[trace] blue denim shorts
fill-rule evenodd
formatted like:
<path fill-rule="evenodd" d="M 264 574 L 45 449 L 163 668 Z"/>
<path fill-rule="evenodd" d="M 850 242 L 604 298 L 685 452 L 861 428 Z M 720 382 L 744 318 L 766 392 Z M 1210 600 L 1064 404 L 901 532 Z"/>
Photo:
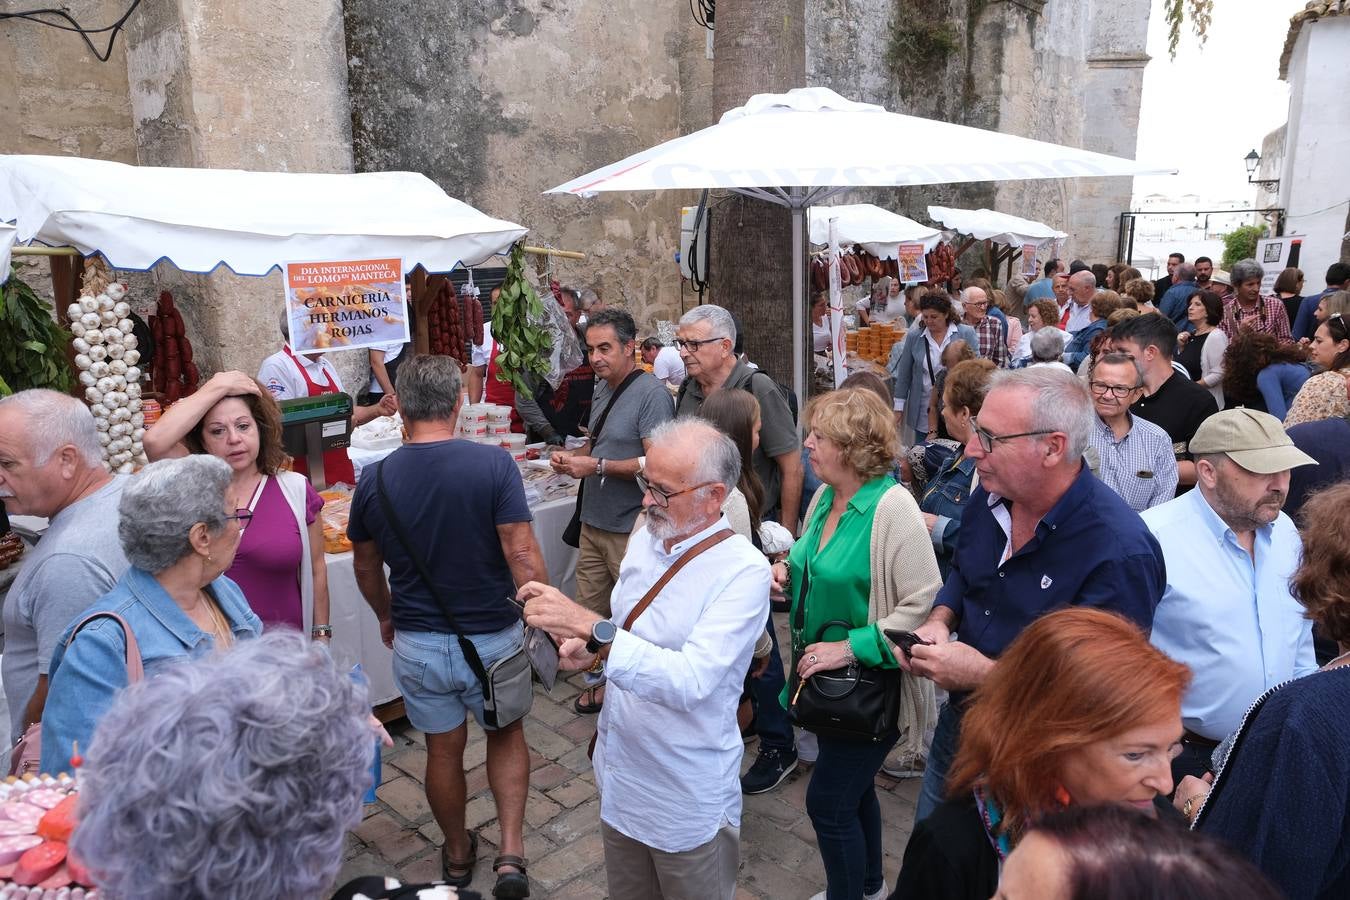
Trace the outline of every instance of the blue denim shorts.
<path fill-rule="evenodd" d="M 481 684 L 464 658 L 456 636 L 442 633 L 396 631 L 394 640 L 393 674 L 404 700 L 407 716 L 412 725 L 422 732 L 436 734 L 453 731 L 465 722 L 467 710 L 472 712 L 479 725 L 483 725 L 483 692 Z M 479 655 L 485 669 L 498 660 L 516 652 L 523 644 L 523 624 L 516 622 L 498 632 L 468 635 Z"/>

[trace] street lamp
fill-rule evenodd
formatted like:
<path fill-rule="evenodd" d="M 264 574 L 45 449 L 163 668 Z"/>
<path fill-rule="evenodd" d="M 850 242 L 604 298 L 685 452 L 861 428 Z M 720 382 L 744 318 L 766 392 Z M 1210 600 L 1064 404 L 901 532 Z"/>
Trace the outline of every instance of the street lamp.
<path fill-rule="evenodd" d="M 1244 158 L 1249 184 L 1257 185 L 1274 194 L 1278 189 L 1279 179 L 1266 180 L 1253 178 L 1259 167 L 1261 158 L 1256 150 L 1252 149 Z"/>

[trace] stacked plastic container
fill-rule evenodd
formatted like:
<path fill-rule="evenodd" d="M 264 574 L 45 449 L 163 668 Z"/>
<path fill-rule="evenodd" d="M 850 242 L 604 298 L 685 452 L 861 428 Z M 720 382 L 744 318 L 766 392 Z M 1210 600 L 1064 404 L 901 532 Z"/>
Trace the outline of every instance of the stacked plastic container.
<path fill-rule="evenodd" d="M 479 403 L 462 406 L 458 426 L 459 437 L 481 443 L 500 446 L 509 451 L 516 460 L 524 461 L 526 457 L 525 435 L 511 432 L 511 421 L 512 407 L 505 405 Z"/>

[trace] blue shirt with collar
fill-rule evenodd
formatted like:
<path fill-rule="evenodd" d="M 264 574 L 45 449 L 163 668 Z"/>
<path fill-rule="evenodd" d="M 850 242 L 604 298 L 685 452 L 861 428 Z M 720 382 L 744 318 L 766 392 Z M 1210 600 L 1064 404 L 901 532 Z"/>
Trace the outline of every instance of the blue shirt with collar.
<path fill-rule="evenodd" d="M 1151 642 L 1170 657 L 1191 667 L 1194 678 L 1182 702 L 1183 725 L 1191 732 L 1218 742 L 1237 729 L 1248 706 L 1269 688 L 1292 677 L 1299 677 L 1317 670 L 1310 625 L 1301 606 L 1290 593 L 1289 580 L 1300 562 L 1301 540 L 1291 519 L 1285 514 L 1255 531 L 1254 558 L 1238 543 L 1236 535 L 1211 507 L 1199 488 L 1142 513 L 1143 520 L 1158 539 L 1169 562 L 1167 587 L 1155 616 Z"/>
<path fill-rule="evenodd" d="M 1008 500 L 977 487 L 963 515 L 951 571 L 934 604 L 954 610 L 960 640 L 987 656 L 996 659 L 1027 625 L 1046 613 L 1069 606 L 1096 606 L 1127 616 L 1147 632 L 1167 580 L 1162 550 L 1140 517 L 1084 465 L 1070 487 L 1038 524 L 1033 538 L 1001 563 L 1010 533 L 999 520 L 1007 522 Z"/>
<path fill-rule="evenodd" d="M 114 702 L 117 692 L 128 685 L 125 632 L 117 621 L 103 616 L 84 626 L 72 642 L 70 638 L 77 623 L 95 612 L 115 612 L 127 622 L 136 638 L 147 679 L 166 666 L 212 651 L 215 639 L 200 629 L 148 572 L 132 566 L 110 591 L 90 606 L 63 633 L 53 653 L 49 669 L 50 686 L 42 717 L 41 772 L 53 774 L 68 770 L 74 740 L 87 749 L 98 722 Z M 263 627 L 236 583 L 222 575 L 207 586 L 229 624 L 235 640 L 260 636 Z"/>

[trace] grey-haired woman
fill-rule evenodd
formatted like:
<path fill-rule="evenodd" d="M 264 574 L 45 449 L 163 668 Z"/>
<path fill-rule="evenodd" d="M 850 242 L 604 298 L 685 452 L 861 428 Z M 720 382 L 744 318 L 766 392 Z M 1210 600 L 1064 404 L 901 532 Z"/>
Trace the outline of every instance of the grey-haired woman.
<path fill-rule="evenodd" d="M 123 491 L 117 532 L 131 566 L 112 589 L 72 622 L 54 649 L 49 668 L 50 689 L 43 715 L 42 772 L 68 772 L 75 741 L 86 747 L 95 727 L 127 682 L 126 635 L 120 622 L 108 617 L 94 619 L 71 636 L 78 624 L 94 612 L 115 612 L 131 627 L 147 676 L 182 659 L 259 635 L 262 627 L 237 585 L 222 574 L 231 565 L 250 511 L 226 509 L 225 493 L 232 473 L 225 461 L 203 454 L 152 463 L 131 479 Z"/>
<path fill-rule="evenodd" d="M 328 889 L 341 865 L 344 833 L 362 820 L 362 793 L 368 788 L 374 737 L 365 690 L 340 670 L 326 651 L 287 628 L 167 671 L 122 692 L 97 728 L 81 776 L 81 821 L 72 843 L 107 900 L 192 900 L 196 898 L 248 898 L 252 900 L 316 900 Z M 360 891 L 370 897 L 391 896 L 380 889 Z M 447 891 L 413 896 L 454 896 Z"/>

